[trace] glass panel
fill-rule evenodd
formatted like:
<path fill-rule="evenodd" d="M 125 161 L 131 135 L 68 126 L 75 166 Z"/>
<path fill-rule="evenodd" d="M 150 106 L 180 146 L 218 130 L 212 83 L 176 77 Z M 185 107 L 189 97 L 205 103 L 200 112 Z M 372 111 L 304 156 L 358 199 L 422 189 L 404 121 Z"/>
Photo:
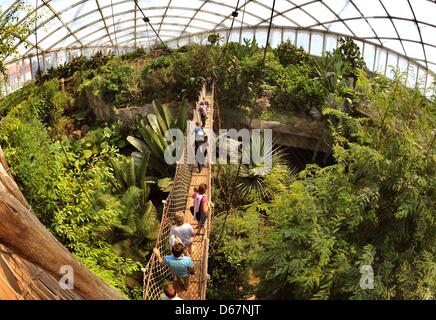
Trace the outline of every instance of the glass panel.
<path fill-rule="evenodd" d="M 375 71 L 376 72 L 384 75 L 385 73 L 386 65 L 387 51 L 384 49 L 377 48 L 376 50 L 376 54 Z"/>
<path fill-rule="evenodd" d="M 25 81 L 30 81 L 32 78 L 31 72 L 30 59 L 27 58 L 23 60 L 24 77 Z"/>
<path fill-rule="evenodd" d="M 421 66 L 419 67 L 418 78 L 418 82 L 417 84 L 421 91 L 424 91 L 425 89 L 425 84 L 427 77 L 427 73 L 425 69 Z"/>
<path fill-rule="evenodd" d="M 189 42 L 189 38 L 185 37 L 186 38 L 179 39 L 178 42 L 178 46 L 182 47 L 183 46 L 187 45 Z"/>
<path fill-rule="evenodd" d="M 47 70 L 55 66 L 56 60 L 56 52 L 51 52 L 53 53 L 49 53 L 44 56 L 45 60 L 45 66 Z"/>
<path fill-rule="evenodd" d="M 247 30 L 243 30 L 241 38 L 241 43 L 244 43 L 244 39 L 252 40 L 253 38 L 253 30 L 249 29 L 245 29 Z"/>
<path fill-rule="evenodd" d="M 323 34 L 317 33 L 312 33 L 311 38 L 311 42 L 310 53 L 313 55 L 318 56 L 322 56 L 323 50 Z"/>
<path fill-rule="evenodd" d="M 402 77 L 403 83 L 407 84 L 408 74 L 408 60 L 400 56 L 398 64 L 400 75 Z"/>
<path fill-rule="evenodd" d="M 396 68 L 397 70 L 398 57 L 397 55 L 391 52 L 388 52 L 388 58 L 387 65 L 386 76 L 391 79 L 393 79 L 395 74 Z"/>
<path fill-rule="evenodd" d="M 66 56 L 66 51 L 64 50 L 60 50 L 62 51 L 58 51 L 57 58 L 57 65 L 59 66 L 65 64 L 66 62 L 67 57 Z"/>
<path fill-rule="evenodd" d="M 333 35 L 326 35 L 325 42 L 326 40 L 325 48 L 326 52 L 332 52 L 335 48 L 336 50 L 337 42 L 337 37 Z"/>
<path fill-rule="evenodd" d="M 364 50 L 364 59 L 366 63 L 368 68 L 370 71 L 374 71 L 374 65 L 375 59 L 374 61 L 375 55 L 375 48 L 374 46 L 367 43 L 365 43 Z"/>
<path fill-rule="evenodd" d="M 278 29 L 271 31 L 270 46 L 273 48 L 277 48 L 278 46 L 281 42 L 282 33 L 281 30 L 276 30 Z"/>
<path fill-rule="evenodd" d="M 267 31 L 265 30 L 256 30 L 256 40 L 258 43 L 259 47 L 265 47 L 267 38 Z"/>
<path fill-rule="evenodd" d="M 239 31 L 232 31 L 229 38 L 229 42 L 234 42 L 239 43 L 239 39 L 240 37 Z"/>
<path fill-rule="evenodd" d="M 8 90 L 11 92 L 15 91 L 18 87 L 19 86 L 18 81 L 19 73 L 18 75 L 19 70 L 17 70 L 17 64 L 15 63 L 11 63 L 13 64 L 6 65 L 7 74 L 8 76 L 7 80 Z"/>
<path fill-rule="evenodd" d="M 289 40 L 291 43 L 295 45 L 296 33 L 296 31 L 294 30 L 285 30 L 283 34 L 283 41 L 285 42 Z"/>
<path fill-rule="evenodd" d="M 297 36 L 297 47 L 302 48 L 307 52 L 309 52 L 309 33 L 305 31 L 298 31 Z"/>
<path fill-rule="evenodd" d="M 435 78 L 432 74 L 428 73 L 427 78 L 427 85 L 425 95 L 430 98 L 431 97 L 432 97 L 434 93 L 436 88 L 435 83 Z"/>
<path fill-rule="evenodd" d="M 415 64 L 410 64 L 408 70 L 407 86 L 414 88 L 416 85 L 417 69 L 417 65 Z"/>

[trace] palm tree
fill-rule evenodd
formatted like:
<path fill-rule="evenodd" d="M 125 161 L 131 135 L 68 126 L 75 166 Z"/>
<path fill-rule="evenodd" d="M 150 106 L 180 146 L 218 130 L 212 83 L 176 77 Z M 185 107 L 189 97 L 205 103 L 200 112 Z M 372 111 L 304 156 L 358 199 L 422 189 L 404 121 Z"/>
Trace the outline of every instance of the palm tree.
<path fill-rule="evenodd" d="M 272 147 L 275 145 L 274 141 L 270 147 L 265 143 L 265 139 L 261 135 L 256 139 L 251 139 L 250 145 L 244 146 L 240 149 L 240 158 L 245 154 L 250 154 L 250 163 L 241 166 L 238 178 L 238 189 L 242 197 L 250 201 L 269 201 L 274 198 L 276 194 L 285 191 L 289 174 L 285 164 L 285 153 L 279 147 Z M 254 154 L 262 155 L 271 158 L 271 167 L 264 162 L 260 163 L 256 163 L 253 157 Z M 291 170 L 291 176 L 295 175 L 295 171 Z"/>
<path fill-rule="evenodd" d="M 113 170 L 114 178 L 110 180 L 111 183 L 118 192 L 120 201 L 124 209 L 122 211 L 124 216 L 120 217 L 121 223 L 116 229 L 113 244 L 114 250 L 118 253 L 136 260 L 143 258 L 147 255 L 151 244 L 157 235 L 156 231 L 158 228 L 157 211 L 153 203 L 149 200 L 150 188 L 150 184 L 156 184 L 156 178 L 146 176 L 148 165 L 149 153 L 145 153 L 144 156 L 140 162 L 136 162 L 133 157 L 120 159 L 121 160 L 110 159 L 110 166 Z"/>

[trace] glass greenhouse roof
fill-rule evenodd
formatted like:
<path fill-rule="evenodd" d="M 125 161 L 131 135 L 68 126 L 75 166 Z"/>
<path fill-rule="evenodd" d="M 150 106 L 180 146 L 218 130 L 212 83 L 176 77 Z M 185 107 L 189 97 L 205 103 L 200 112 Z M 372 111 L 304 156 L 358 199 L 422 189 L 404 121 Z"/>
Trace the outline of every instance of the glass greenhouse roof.
<path fill-rule="evenodd" d="M 230 40 L 240 41 L 248 33 L 262 39 L 267 33 L 260 29 L 267 27 L 270 16 L 273 0 L 94 0 L 25 0 L 31 10 L 30 15 L 22 13 L 18 23 L 36 15 L 40 16 L 37 25 L 37 37 L 34 33 L 21 43 L 17 38 L 18 57 L 29 57 L 36 53 L 36 48 L 42 53 L 55 52 L 63 49 L 80 50 L 89 50 L 100 47 L 129 49 L 139 47 L 149 47 L 157 43 L 157 37 L 149 25 L 143 21 L 144 15 L 150 19 L 150 23 L 162 39 L 170 45 L 180 45 L 193 41 L 193 36 L 198 36 L 201 42 L 210 31 L 224 31 L 230 29 L 233 20 L 232 13 L 237 6 L 238 15 L 235 19 L 233 32 Z M 436 1 L 424 0 L 276 0 L 273 18 L 273 26 L 277 32 L 272 34 L 272 43 L 277 43 L 287 37 L 306 49 L 320 53 L 335 47 L 337 35 L 345 35 L 358 39 L 361 46 L 366 45 L 363 51 L 364 58 L 373 65 L 370 69 L 379 70 L 378 60 L 385 60 L 383 69 L 393 60 L 387 52 L 394 52 L 398 55 L 394 64 L 401 66 L 404 62 L 417 64 L 422 71 L 429 70 L 436 73 Z M 0 6 L 5 13 L 17 1 L 13 0 L 0 0 Z M 9 57 L 9 62 L 17 57 Z"/>

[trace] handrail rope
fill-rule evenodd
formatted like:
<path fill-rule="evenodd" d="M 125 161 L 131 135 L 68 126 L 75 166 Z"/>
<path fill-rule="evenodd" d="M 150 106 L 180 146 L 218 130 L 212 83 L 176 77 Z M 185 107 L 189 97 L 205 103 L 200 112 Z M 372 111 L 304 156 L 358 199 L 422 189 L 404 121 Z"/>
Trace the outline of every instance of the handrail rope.
<path fill-rule="evenodd" d="M 171 226 L 172 219 L 175 212 L 185 210 L 188 197 L 187 196 L 187 192 L 190 186 L 192 175 L 191 165 L 187 165 L 187 143 L 185 141 L 183 157 L 184 162 L 177 165 L 173 186 L 172 190 L 167 198 L 164 208 L 164 212 L 162 216 L 159 232 L 156 243 L 156 247 L 163 253 L 167 247 L 167 239 Z M 162 285 L 164 280 L 169 278 L 170 273 L 168 268 L 157 264 L 155 256 L 153 252 L 151 257 L 145 268 L 142 269 L 144 273 L 144 282 L 143 280 L 144 290 L 143 295 L 144 299 L 159 299 L 162 291 Z M 201 297 L 205 297 L 205 292 L 204 288 L 205 284 L 203 280 L 201 280 L 203 285 L 201 291 Z M 205 91 L 205 87 L 202 88 L 199 100 L 199 102 L 204 95 Z M 208 250 L 204 250 L 203 255 L 203 261 L 205 260 L 204 256 Z M 210 172 L 208 169 L 208 174 L 210 178 Z M 207 232 L 210 233 L 210 226 Z"/>
<path fill-rule="evenodd" d="M 209 248 L 211 228 L 211 223 L 213 215 L 213 208 L 212 204 L 209 207 L 209 216 L 207 222 L 207 237 L 204 243 L 203 256 L 203 269 L 202 288 L 201 297 L 204 301 L 206 298 L 206 290 L 208 278 L 208 264 Z M 208 153 L 209 169 L 207 172 L 208 188 L 208 199 L 212 200 L 212 190 L 211 186 L 212 178 L 211 170 L 212 158 L 212 153 L 210 152 Z M 212 100 L 210 112 L 210 119 L 213 119 L 214 109 L 214 100 L 215 88 L 213 85 L 212 90 Z M 211 128 L 213 131 L 213 123 L 211 123 Z"/>

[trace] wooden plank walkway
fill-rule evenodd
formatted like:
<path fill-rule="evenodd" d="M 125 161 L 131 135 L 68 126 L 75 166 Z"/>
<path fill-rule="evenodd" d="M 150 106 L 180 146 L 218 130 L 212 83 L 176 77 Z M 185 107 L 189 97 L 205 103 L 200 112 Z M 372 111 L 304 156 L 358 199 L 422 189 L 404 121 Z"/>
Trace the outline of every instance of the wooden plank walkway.
<path fill-rule="evenodd" d="M 209 217 L 201 234 L 194 237 L 191 257 L 194 263 L 196 272 L 195 276 L 191 276 L 190 285 L 187 291 L 178 293 L 180 297 L 186 300 L 204 300 L 206 296 L 206 290 L 208 277 L 207 270 L 210 231 L 212 214 L 212 210 L 209 208 Z M 189 209 L 194 203 L 192 196 L 194 192 L 194 188 L 198 188 L 200 184 L 204 183 L 208 186 L 207 195 L 210 205 L 211 197 L 211 168 L 209 164 L 206 165 L 199 174 L 196 165 L 192 167 L 192 176 L 188 194 L 188 198 L 185 211 L 185 221 L 191 223 L 195 228 L 198 224 L 195 218 L 191 213 Z M 209 102 L 209 107 L 207 111 L 207 120 L 205 126 L 205 130 L 213 130 L 213 94 L 211 93 L 205 96 L 205 101 Z M 198 112 L 194 112 L 194 123 L 198 121 L 201 122 Z M 210 150 L 208 154 L 210 157 Z"/>

